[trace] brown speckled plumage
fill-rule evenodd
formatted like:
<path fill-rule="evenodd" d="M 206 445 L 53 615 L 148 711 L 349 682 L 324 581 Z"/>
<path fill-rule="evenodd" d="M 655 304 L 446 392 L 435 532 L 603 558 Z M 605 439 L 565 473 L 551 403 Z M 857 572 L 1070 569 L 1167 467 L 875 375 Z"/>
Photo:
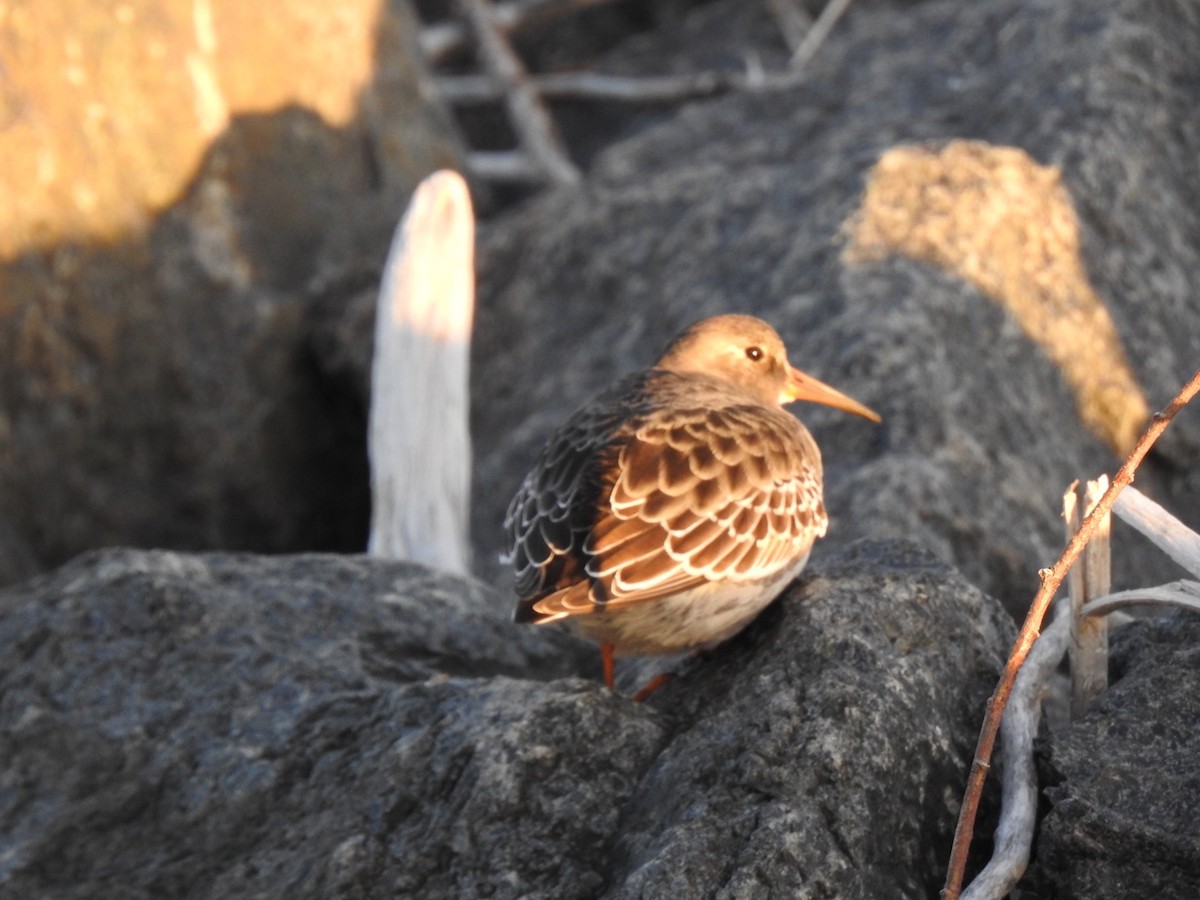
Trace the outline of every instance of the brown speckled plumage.
<path fill-rule="evenodd" d="M 515 620 L 532 623 L 563 620 L 617 654 L 669 652 L 715 644 L 731 636 L 757 615 L 803 568 L 814 540 L 826 532 L 820 453 L 809 432 L 780 405 L 793 399 L 816 399 L 874 418 L 869 410 L 789 367 L 782 341 L 769 325 L 751 317 L 730 315 L 704 320 L 680 335 L 655 367 L 620 381 L 569 418 L 551 437 L 508 508 L 505 524 L 519 598 Z"/>

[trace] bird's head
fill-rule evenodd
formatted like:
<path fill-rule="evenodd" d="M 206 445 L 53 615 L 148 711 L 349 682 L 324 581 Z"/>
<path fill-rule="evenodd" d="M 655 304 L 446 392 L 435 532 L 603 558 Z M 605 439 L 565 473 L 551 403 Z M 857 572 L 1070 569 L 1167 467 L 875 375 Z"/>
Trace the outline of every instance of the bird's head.
<path fill-rule="evenodd" d="M 864 405 L 789 364 L 783 340 L 769 324 L 752 316 L 729 314 L 704 319 L 690 326 L 670 345 L 656 366 L 661 369 L 684 373 L 702 373 L 728 381 L 768 405 L 783 405 L 800 400 L 824 404 L 879 422 L 880 416 Z"/>

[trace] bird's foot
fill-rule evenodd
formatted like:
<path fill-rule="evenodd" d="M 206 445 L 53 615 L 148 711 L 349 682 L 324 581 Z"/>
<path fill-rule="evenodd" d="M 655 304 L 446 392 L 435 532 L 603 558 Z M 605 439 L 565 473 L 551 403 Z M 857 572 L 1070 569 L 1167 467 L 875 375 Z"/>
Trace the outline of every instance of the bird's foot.
<path fill-rule="evenodd" d="M 632 702 L 639 703 L 643 702 L 652 694 L 665 684 L 673 677 L 673 673 L 666 672 L 658 674 L 652 678 L 635 693 L 631 697 Z"/>

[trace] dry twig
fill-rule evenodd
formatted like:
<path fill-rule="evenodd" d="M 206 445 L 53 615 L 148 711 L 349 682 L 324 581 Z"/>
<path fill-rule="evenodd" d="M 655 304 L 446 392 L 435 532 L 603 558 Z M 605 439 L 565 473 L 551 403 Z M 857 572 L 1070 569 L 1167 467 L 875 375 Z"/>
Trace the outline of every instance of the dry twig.
<path fill-rule="evenodd" d="M 1113 593 L 1094 599 L 1083 608 L 1084 616 L 1105 616 L 1116 610 L 1128 607 L 1153 606 L 1166 606 L 1187 609 L 1200 613 L 1200 583 L 1187 579 L 1151 588 L 1137 588 Z"/>
<path fill-rule="evenodd" d="M 1116 516 L 1137 530 L 1193 575 L 1200 578 L 1200 536 L 1161 506 L 1130 486 L 1116 501 L 1113 512 Z M 1103 616 L 1123 607 L 1134 606 L 1172 606 L 1200 612 L 1200 581 L 1181 580 L 1155 587 L 1133 589 L 1095 597 L 1082 610 L 1084 616 Z"/>
<path fill-rule="evenodd" d="M 801 3 L 796 0 L 767 0 L 768 9 L 774 17 L 789 51 L 794 53 L 802 43 L 805 35 L 811 28 L 813 20 Z"/>
<path fill-rule="evenodd" d="M 481 62 L 493 78 L 502 85 L 509 117 L 517 133 L 520 146 L 553 183 L 575 185 L 581 178 L 580 172 L 570 160 L 557 129 L 538 96 L 522 63 L 495 24 L 491 0 L 458 0 L 458 7 L 469 24 L 475 38 Z"/>
<path fill-rule="evenodd" d="M 962 894 L 962 900 L 993 900 L 1006 896 L 1022 877 L 1028 864 L 1036 819 L 1037 803 L 1037 784 L 1033 748 L 1041 717 L 1042 698 L 1048 681 L 1055 671 L 1069 643 L 1072 615 L 1070 603 L 1060 603 L 1054 621 L 1036 641 L 1018 675 L 1001 726 L 1003 765 L 1001 780 L 1002 807 L 992 858 Z"/>
<path fill-rule="evenodd" d="M 693 74 L 633 77 L 584 72 L 529 74 L 506 35 L 522 25 L 606 3 L 613 0 L 511 0 L 493 5 L 492 0 L 456 0 L 467 26 L 452 22 L 427 27 L 420 36 L 427 61 L 436 62 L 474 36 L 484 74 L 441 75 L 435 80 L 440 94 L 448 103 L 476 103 L 503 100 L 520 147 L 515 151 L 470 153 L 466 165 L 477 176 L 492 180 L 573 184 L 580 180 L 580 173 L 571 161 L 543 100 L 568 99 L 643 104 L 673 103 L 735 91 L 759 91 L 786 88 L 801 81 L 803 64 L 812 56 L 850 0 L 832 0 L 811 28 L 806 27 L 807 15 L 795 0 L 768 0 L 795 55 L 787 71 L 767 73 L 749 64 L 744 71 L 706 71 Z"/>
<path fill-rule="evenodd" d="M 979 802 L 1004 708 L 1013 689 L 1017 674 L 1036 638 L 1047 609 L 1067 572 L 1082 552 L 1101 520 L 1108 514 L 1121 490 L 1132 481 L 1137 468 L 1146 454 L 1177 413 L 1200 389 L 1200 370 L 1198 370 L 1165 410 L 1155 414 L 1150 424 L 1114 477 L 1111 485 L 1088 515 L 1053 567 L 1039 571 L 1042 582 L 1016 640 L 999 682 L 989 701 L 977 745 L 957 824 L 945 885 L 941 894 L 943 900 L 958 900 Z"/>
<path fill-rule="evenodd" d="M 1132 487 L 1119 497 L 1114 507 L 1114 513 L 1122 520 L 1137 530 L 1194 576 L 1200 579 L 1200 536 L 1161 506 Z"/>
<path fill-rule="evenodd" d="M 492 16 L 496 26 L 502 32 L 507 34 L 537 23 L 592 7 L 614 2 L 614 0 L 511 0 L 494 5 Z M 470 35 L 467 29 L 457 21 L 450 20 L 423 28 L 420 38 L 421 51 L 430 63 L 437 63 L 467 44 Z"/>
<path fill-rule="evenodd" d="M 1087 617 L 1082 614 L 1083 605 L 1090 599 L 1108 594 L 1111 590 L 1110 535 L 1110 517 L 1106 517 L 1098 523 L 1095 536 L 1085 550 L 1082 565 L 1072 569 L 1068 576 L 1072 613 L 1070 656 L 1071 680 L 1071 715 L 1078 718 L 1107 687 L 1108 650 L 1107 621 L 1104 617 Z M 1085 508 L 1090 512 L 1108 485 L 1107 478 L 1102 476 L 1097 480 L 1089 481 L 1084 492 Z M 1074 484 L 1071 490 L 1071 504 L 1064 496 L 1064 513 L 1070 507 L 1074 520 L 1068 522 L 1068 540 L 1079 526 L 1077 497 Z"/>
<path fill-rule="evenodd" d="M 748 68 L 744 70 L 704 71 L 691 74 L 635 77 L 586 72 L 570 72 L 527 75 L 527 79 L 540 96 L 550 99 L 565 99 L 647 104 L 668 103 L 713 96 L 734 91 L 763 91 L 794 86 L 802 80 L 802 74 L 794 71 L 768 72 Z M 464 103 L 493 101 L 506 96 L 503 87 L 485 75 L 438 76 L 436 82 L 440 93 L 450 103 Z"/>
<path fill-rule="evenodd" d="M 1003 753 L 1001 815 L 995 835 L 995 849 L 991 861 L 962 893 L 962 900 L 1001 900 L 1018 882 L 1028 864 L 1035 825 L 1037 788 L 1034 770 L 1033 742 L 1040 718 L 1041 696 L 1070 639 L 1070 626 L 1082 627 L 1097 621 L 1107 622 L 1116 611 L 1127 606 L 1166 606 L 1200 612 L 1200 582 L 1184 580 L 1151 588 L 1140 588 L 1109 594 L 1103 582 L 1083 585 L 1078 566 L 1067 575 L 1072 594 L 1070 603 L 1061 603 L 1054 622 L 1036 640 L 1020 672 L 1004 713 L 1000 733 Z M 1142 533 L 1196 575 L 1200 576 L 1200 536 L 1131 485 L 1116 500 L 1112 512 Z M 1077 484 L 1072 484 L 1063 498 L 1068 540 L 1079 526 Z M 1086 548 L 1084 565 L 1090 582 L 1108 572 L 1108 563 L 1092 563 L 1093 553 L 1106 544 L 1099 535 Z M 1087 501 L 1090 508 L 1103 491 L 1105 478 L 1088 483 Z M 1073 663 L 1073 688 L 1078 673 Z M 1076 607 L 1076 592 L 1083 606 Z"/>
<path fill-rule="evenodd" d="M 518 150 L 506 151 L 471 151 L 466 157 L 466 167 L 474 176 L 489 182 L 541 183 L 545 180 L 544 172 L 535 165 L 526 154 Z"/>
<path fill-rule="evenodd" d="M 800 44 L 795 50 L 789 62 L 790 69 L 797 70 L 804 68 L 827 38 L 833 27 L 850 5 L 851 0 L 830 0 L 806 34 Z"/>
<path fill-rule="evenodd" d="M 542 98 L 604 101 L 637 104 L 666 103 L 711 96 L 740 89 L 753 89 L 763 83 L 763 76 L 740 71 L 712 71 L 673 76 L 634 77 L 585 72 L 549 73 L 529 76 L 530 82 Z M 449 102 L 485 102 L 502 98 L 503 88 L 485 75 L 457 75 L 437 77 L 438 92 Z"/>

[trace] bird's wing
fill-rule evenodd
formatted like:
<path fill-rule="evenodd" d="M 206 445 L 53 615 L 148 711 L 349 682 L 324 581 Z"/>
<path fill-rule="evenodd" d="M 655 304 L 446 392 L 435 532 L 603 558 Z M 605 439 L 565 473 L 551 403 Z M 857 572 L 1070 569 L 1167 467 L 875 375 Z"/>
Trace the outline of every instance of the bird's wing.
<path fill-rule="evenodd" d="M 601 489 L 602 460 L 627 412 L 614 399 L 637 385 L 620 383 L 607 395 L 601 395 L 568 419 L 549 438 L 530 473 L 524 479 L 507 510 L 504 524 L 508 547 L 507 559 L 514 568 L 516 591 L 519 597 L 516 621 L 535 621 L 541 618 L 529 610 L 529 601 L 587 579 L 582 546 L 595 520 Z"/>
<path fill-rule="evenodd" d="M 822 500 L 820 455 L 813 439 L 797 420 L 783 411 L 748 404 L 647 415 L 609 460 L 604 485 L 608 489 L 582 547 L 587 578 L 527 603 L 531 613 L 550 618 L 591 613 L 668 596 L 713 580 L 752 582 L 782 571 L 824 533 L 827 521 Z"/>

